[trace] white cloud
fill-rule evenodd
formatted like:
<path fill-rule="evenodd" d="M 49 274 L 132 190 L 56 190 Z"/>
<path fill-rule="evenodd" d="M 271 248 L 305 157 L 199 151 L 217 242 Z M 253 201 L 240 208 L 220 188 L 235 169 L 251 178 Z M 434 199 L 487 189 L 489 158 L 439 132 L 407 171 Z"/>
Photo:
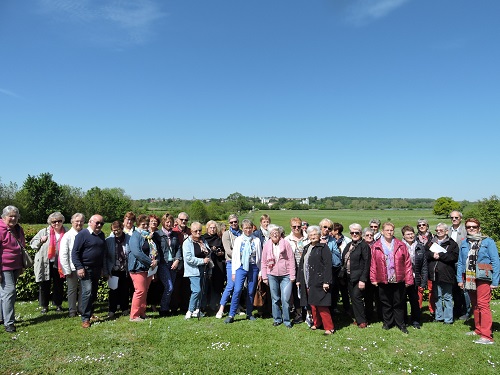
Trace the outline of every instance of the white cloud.
<path fill-rule="evenodd" d="M 20 98 L 20 96 L 13 92 L 12 91 L 0 88 L 0 93 L 13 97 L 18 98 Z"/>
<path fill-rule="evenodd" d="M 357 25 L 362 25 L 386 16 L 393 11 L 408 2 L 410 0 L 356 0 L 350 7 L 347 22 Z"/>
<path fill-rule="evenodd" d="M 92 0 L 39 0 L 40 7 L 43 13 L 51 15 L 56 21 L 71 23 L 73 29 L 84 28 L 86 34 L 96 41 L 119 42 L 123 44 L 144 44 L 152 34 L 154 23 L 167 15 L 160 8 L 160 3 L 150 0 L 112 0 L 108 1 Z"/>

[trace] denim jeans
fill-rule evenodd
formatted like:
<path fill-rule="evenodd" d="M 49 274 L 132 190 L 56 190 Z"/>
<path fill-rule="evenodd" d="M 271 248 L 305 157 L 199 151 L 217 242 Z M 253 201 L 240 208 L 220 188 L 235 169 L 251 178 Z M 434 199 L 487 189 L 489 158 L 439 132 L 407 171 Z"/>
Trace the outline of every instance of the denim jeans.
<path fill-rule="evenodd" d="M 1 314 L 0 314 L 3 318 L 4 324 L 5 327 L 14 326 L 15 320 L 15 310 L 14 310 L 17 293 L 16 292 L 16 283 L 18 278 L 20 274 L 20 270 L 14 270 L 10 271 L 1 271 L 2 279 L 0 286 L 0 304 Z"/>
<path fill-rule="evenodd" d="M 269 274 L 268 277 L 270 290 L 271 294 L 272 304 L 272 313 L 274 322 L 279 323 L 283 323 L 287 326 L 291 326 L 290 319 L 290 314 L 289 305 L 292 288 L 289 275 L 279 276 L 274 276 Z M 281 309 L 280 306 L 280 301 L 281 303 Z"/>
<path fill-rule="evenodd" d="M 162 262 L 159 264 L 158 273 L 160 280 L 164 287 L 164 291 L 160 303 L 160 311 L 165 312 L 169 310 L 170 306 L 170 302 L 176 278 L 177 273 L 177 269 L 173 270 L 171 268 L 174 261 L 169 261 L 167 262 Z"/>
<path fill-rule="evenodd" d="M 223 293 L 220 301 L 220 305 L 224 306 L 229 300 L 234 290 L 234 283 L 232 279 L 232 262 L 227 260 L 226 265 L 227 282 Z"/>
<path fill-rule="evenodd" d="M 82 322 L 90 319 L 93 313 L 93 304 L 97 297 L 98 285 L 99 280 L 101 273 L 101 268 L 85 268 L 85 277 L 80 278 L 80 282 L 82 293 L 81 317 Z"/>
<path fill-rule="evenodd" d="M 246 314 L 248 318 L 252 315 L 253 307 L 253 303 L 258 277 L 259 270 L 256 264 L 250 264 L 247 272 L 241 267 L 236 270 L 234 285 L 234 289 L 229 315 L 230 317 L 234 317 L 236 313 L 239 303 L 241 294 L 246 280 L 247 280 L 247 289 Z"/>
<path fill-rule="evenodd" d="M 196 308 L 201 310 L 204 306 L 206 302 L 206 289 L 204 284 L 206 283 L 206 278 L 203 274 L 203 270 L 200 270 L 201 276 L 189 276 L 191 291 L 191 295 L 190 297 L 188 311 L 193 312 Z"/>
<path fill-rule="evenodd" d="M 435 319 L 439 321 L 443 321 L 446 323 L 453 323 L 453 302 L 452 293 L 453 283 L 440 282 L 433 282 L 433 288 L 437 289 L 437 296 L 435 310 Z"/>

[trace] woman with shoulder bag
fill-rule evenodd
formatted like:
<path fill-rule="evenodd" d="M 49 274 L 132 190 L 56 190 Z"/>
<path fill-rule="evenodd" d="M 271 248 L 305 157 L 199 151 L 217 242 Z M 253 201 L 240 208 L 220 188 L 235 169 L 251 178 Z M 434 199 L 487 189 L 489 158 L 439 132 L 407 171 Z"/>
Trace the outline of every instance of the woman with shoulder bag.
<path fill-rule="evenodd" d="M 493 344 L 492 329 L 492 314 L 490 304 L 492 293 L 492 289 L 498 287 L 500 276 L 500 262 L 497 248 L 495 242 L 489 237 L 481 235 L 480 221 L 474 218 L 470 218 L 466 220 L 465 227 L 467 231 L 467 235 L 466 240 L 462 241 L 457 266 L 457 280 L 459 288 L 464 288 L 468 291 L 471 301 L 474 318 L 475 331 L 468 331 L 466 335 L 479 336 L 481 337 L 473 342 L 478 344 Z"/>

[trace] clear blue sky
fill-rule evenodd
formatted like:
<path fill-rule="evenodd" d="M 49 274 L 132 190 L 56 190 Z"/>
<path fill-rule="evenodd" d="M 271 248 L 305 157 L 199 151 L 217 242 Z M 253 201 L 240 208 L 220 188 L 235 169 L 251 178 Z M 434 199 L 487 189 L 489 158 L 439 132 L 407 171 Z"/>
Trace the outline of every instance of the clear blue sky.
<path fill-rule="evenodd" d="M 210 0 L 155 1 L 151 0 L 1 0 L 0 9 L 0 118 L 3 161 L 0 167 L 1 183 L 16 182 L 21 186 L 27 176 L 50 172 L 56 182 L 86 189 L 120 187 L 133 198 L 164 197 L 196 198 L 225 197 L 234 192 L 252 196 L 324 197 L 334 195 L 385 197 L 451 197 L 456 200 L 477 200 L 499 194 L 500 180 L 500 1 L 439 0 L 254 0 L 250 1 Z"/>

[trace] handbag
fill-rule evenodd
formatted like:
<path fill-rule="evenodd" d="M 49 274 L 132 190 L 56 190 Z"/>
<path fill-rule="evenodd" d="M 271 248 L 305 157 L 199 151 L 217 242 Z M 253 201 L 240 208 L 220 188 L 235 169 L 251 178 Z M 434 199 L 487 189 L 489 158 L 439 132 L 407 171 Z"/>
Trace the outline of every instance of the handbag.
<path fill-rule="evenodd" d="M 476 266 L 476 279 L 486 281 L 492 281 L 492 277 L 493 269 L 492 265 L 488 263 L 477 263 Z"/>
<path fill-rule="evenodd" d="M 23 268 L 28 268 L 32 267 L 34 263 L 30 255 L 27 250 L 23 247 L 21 247 L 22 255 Z"/>
<path fill-rule="evenodd" d="M 254 299 L 253 305 L 256 307 L 260 307 L 264 306 L 266 298 L 266 292 L 263 288 L 262 283 L 263 285 L 263 281 L 258 281 L 258 282 L 255 294 Z"/>

